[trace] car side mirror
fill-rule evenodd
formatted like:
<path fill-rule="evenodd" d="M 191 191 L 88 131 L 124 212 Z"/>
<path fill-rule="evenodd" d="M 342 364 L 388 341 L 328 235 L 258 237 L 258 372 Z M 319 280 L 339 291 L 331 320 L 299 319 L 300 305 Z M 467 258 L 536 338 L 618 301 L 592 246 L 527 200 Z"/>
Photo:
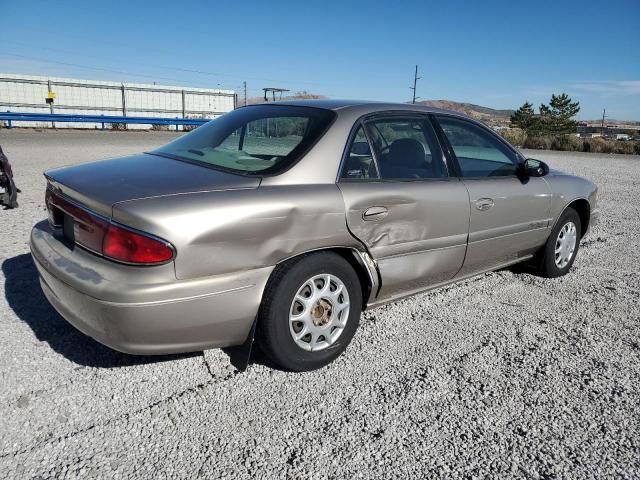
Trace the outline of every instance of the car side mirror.
<path fill-rule="evenodd" d="M 544 162 L 536 159 L 528 158 L 522 165 L 522 172 L 524 176 L 531 177 L 541 177 L 546 175 L 549 173 L 549 169 L 548 165 Z"/>

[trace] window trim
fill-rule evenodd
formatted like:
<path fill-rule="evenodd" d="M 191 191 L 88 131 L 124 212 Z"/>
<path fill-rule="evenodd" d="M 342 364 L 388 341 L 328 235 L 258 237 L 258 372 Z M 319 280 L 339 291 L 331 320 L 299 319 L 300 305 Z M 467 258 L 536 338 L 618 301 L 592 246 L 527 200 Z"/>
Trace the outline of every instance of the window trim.
<path fill-rule="evenodd" d="M 428 112 L 419 112 L 408 110 L 392 110 L 388 111 L 380 111 L 367 114 L 360 117 L 355 121 L 348 136 L 342 156 L 335 183 L 397 183 L 447 181 L 458 180 L 458 177 L 455 171 L 451 169 L 451 165 L 445 153 L 436 127 Z M 376 149 L 373 146 L 366 124 L 379 120 L 389 119 L 387 118 L 416 119 L 431 128 L 435 138 L 435 147 L 440 157 L 440 160 L 447 175 L 443 177 L 428 178 L 386 179 L 380 178 L 380 172 Z M 357 132 L 360 127 L 362 127 L 369 146 L 376 169 L 379 178 L 357 179 L 342 178 L 342 174 L 343 170 Z"/>
<path fill-rule="evenodd" d="M 381 180 L 381 172 L 380 170 L 377 152 L 375 150 L 371 136 L 368 130 L 365 122 L 361 122 L 361 127 L 369 146 L 370 153 L 376 170 L 377 178 L 371 179 L 367 180 Z M 355 135 L 354 138 L 350 145 L 348 150 L 347 155 L 350 155 L 351 148 L 355 139 Z M 357 135 L 357 129 L 356 132 Z"/>
<path fill-rule="evenodd" d="M 477 121 L 459 116 L 446 113 L 435 113 L 430 115 L 434 124 L 441 141 L 445 147 L 443 149 L 454 165 L 457 176 L 462 180 L 484 180 L 507 179 L 520 178 L 518 172 L 523 163 L 523 155 L 519 152 L 505 140 L 485 125 Z M 473 126 L 487 133 L 505 147 L 512 154 L 512 158 L 506 155 L 516 167 L 516 172 L 513 174 L 497 176 L 480 176 L 466 177 L 464 176 L 457 157 L 449 140 L 439 122 L 439 118 L 450 118 Z"/>
<path fill-rule="evenodd" d="M 375 158 L 373 158 L 373 151 L 371 148 L 371 143 L 362 123 L 362 116 L 356 120 L 352 126 L 346 141 L 337 173 L 336 179 L 336 183 L 345 182 L 363 182 L 371 179 L 350 179 L 342 177 L 344 168 L 352 146 L 358 131 L 361 127 L 365 133 L 366 140 L 369 145 L 369 148 L 372 153 L 372 158 L 375 163 Z M 376 162 L 376 171 L 378 171 L 378 167 Z"/>

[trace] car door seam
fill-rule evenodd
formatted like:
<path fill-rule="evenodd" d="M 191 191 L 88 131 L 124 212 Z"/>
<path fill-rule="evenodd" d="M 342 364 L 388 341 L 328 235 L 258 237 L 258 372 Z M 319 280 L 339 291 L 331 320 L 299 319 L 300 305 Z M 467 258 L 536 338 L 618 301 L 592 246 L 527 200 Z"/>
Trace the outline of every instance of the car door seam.
<path fill-rule="evenodd" d="M 471 195 L 467 185 L 462 177 L 459 178 L 467 193 L 468 200 L 467 203 L 468 208 L 467 225 L 467 233 L 466 238 L 465 251 L 461 265 L 457 272 L 451 277 L 454 278 L 463 270 L 466 261 L 469 248 L 470 233 L 471 219 L 472 210 L 471 205 Z"/>

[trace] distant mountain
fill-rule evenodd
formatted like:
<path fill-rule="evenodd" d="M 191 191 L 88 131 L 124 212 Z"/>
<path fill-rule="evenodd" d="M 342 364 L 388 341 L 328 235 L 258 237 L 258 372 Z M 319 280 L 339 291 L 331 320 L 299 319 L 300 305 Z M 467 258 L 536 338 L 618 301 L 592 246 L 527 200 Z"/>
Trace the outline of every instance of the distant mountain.
<path fill-rule="evenodd" d="M 422 100 L 416 102 L 416 104 L 461 112 L 486 123 L 493 126 L 500 125 L 508 125 L 510 116 L 514 113 L 514 110 L 506 109 L 500 110 L 469 103 L 464 103 L 447 100 Z M 290 95 L 276 96 L 276 100 L 314 99 L 324 99 L 329 97 L 322 95 L 315 94 L 305 91 L 301 91 Z M 263 97 L 253 97 L 248 99 L 247 104 L 264 103 Z"/>
<path fill-rule="evenodd" d="M 456 111 L 466 114 L 473 118 L 492 124 L 504 124 L 508 122 L 510 117 L 514 112 L 514 110 L 508 109 L 495 109 L 474 104 L 457 102 L 448 100 L 424 100 L 415 102 L 418 104 L 438 108 Z"/>

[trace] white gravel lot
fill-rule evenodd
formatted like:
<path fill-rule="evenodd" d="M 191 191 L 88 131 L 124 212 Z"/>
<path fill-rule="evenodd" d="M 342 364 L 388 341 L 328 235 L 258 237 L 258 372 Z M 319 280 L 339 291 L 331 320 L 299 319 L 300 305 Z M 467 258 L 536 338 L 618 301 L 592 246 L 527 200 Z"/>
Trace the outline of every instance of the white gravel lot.
<path fill-rule="evenodd" d="M 0 143 L 13 164 L 21 191 L 19 209 L 0 211 L 0 348 L 0 478 L 195 478 L 451 478 L 455 477 L 590 478 L 640 478 L 640 157 L 549 152 L 527 152 L 557 168 L 593 179 L 600 187 L 601 222 L 584 241 L 573 270 L 563 278 L 549 280 L 507 270 L 485 275 L 365 313 L 360 329 L 345 355 L 324 370 L 303 374 L 286 373 L 270 367 L 259 355 L 246 373 L 237 373 L 222 350 L 163 358 L 134 357 L 114 352 L 74 330 L 49 306 L 39 287 L 27 244 L 31 225 L 45 217 L 43 169 L 150 149 L 173 138 L 175 134 L 151 132 L 0 131 Z"/>

